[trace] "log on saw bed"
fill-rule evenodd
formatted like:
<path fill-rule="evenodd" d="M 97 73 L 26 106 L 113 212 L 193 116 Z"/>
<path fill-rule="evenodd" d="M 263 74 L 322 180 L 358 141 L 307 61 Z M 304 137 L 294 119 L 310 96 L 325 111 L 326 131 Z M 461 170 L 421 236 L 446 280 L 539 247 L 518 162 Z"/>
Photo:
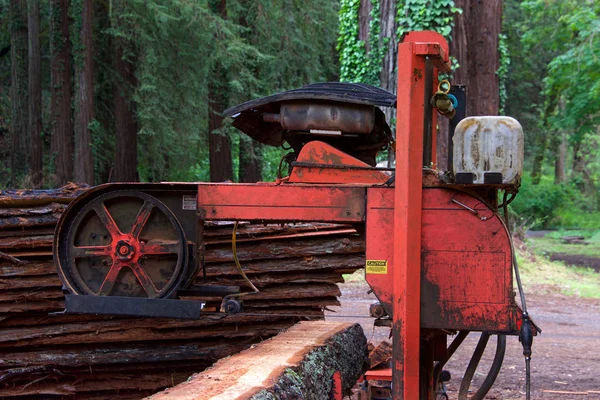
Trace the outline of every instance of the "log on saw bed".
<path fill-rule="evenodd" d="M 244 400 L 311 399 L 328 399 L 334 389 L 333 376 L 336 371 L 340 372 L 343 393 L 348 393 L 358 379 L 369 367 L 369 359 L 366 338 L 360 325 L 356 324 L 327 322 L 323 321 L 304 321 L 294 326 L 285 332 L 231 357 L 219 361 L 212 367 L 203 372 L 193 376 L 185 382 L 149 397 L 148 400 L 227 400 L 231 399 Z"/>
<path fill-rule="evenodd" d="M 90 399 L 137 399 L 178 383 L 209 366 L 220 358 L 228 356 L 275 335 L 302 319 L 322 319 L 324 307 L 337 305 L 340 292 L 336 284 L 343 281 L 342 274 L 351 273 L 364 265 L 364 247 L 356 232 L 351 227 L 329 224 L 264 225 L 241 223 L 238 229 L 238 255 L 248 276 L 261 292 L 244 300 L 245 310 L 252 315 L 235 315 L 197 320 L 184 320 L 96 316 L 92 315 L 48 315 L 64 309 L 64 294 L 52 258 L 53 231 L 56 223 L 70 201 L 89 188 L 71 184 L 60 189 L 39 191 L 33 190 L 0 191 L 0 361 L 0 392 L 4 398 L 63 398 L 67 396 Z M 244 285 L 231 257 L 231 224 L 206 224 L 204 236 L 207 283 L 223 285 Z"/>

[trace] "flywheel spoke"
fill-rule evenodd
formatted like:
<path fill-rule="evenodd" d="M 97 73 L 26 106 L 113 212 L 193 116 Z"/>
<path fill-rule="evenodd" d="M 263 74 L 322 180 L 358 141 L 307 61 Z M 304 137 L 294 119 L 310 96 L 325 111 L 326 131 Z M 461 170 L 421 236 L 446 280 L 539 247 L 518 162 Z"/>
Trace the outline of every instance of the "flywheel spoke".
<path fill-rule="evenodd" d="M 140 283 L 146 292 L 149 298 L 153 298 L 157 297 L 158 291 L 153 282 L 139 263 L 135 262 L 129 265 L 132 270 Z"/>
<path fill-rule="evenodd" d="M 141 251 L 140 251 L 142 255 L 159 255 L 178 254 L 180 249 L 180 242 L 176 241 L 152 241 L 154 242 L 143 244 L 141 247 Z"/>
<path fill-rule="evenodd" d="M 111 267 L 102 284 L 97 294 L 106 296 L 110 294 L 115 284 L 117 278 L 123 266 L 122 262 L 115 261 Z"/>
<path fill-rule="evenodd" d="M 147 201 L 145 201 L 137 215 L 131 231 L 132 236 L 137 239 L 145 226 L 151 213 L 154 208 L 153 204 Z"/>
<path fill-rule="evenodd" d="M 108 190 L 84 201 L 76 213 L 67 213 L 69 218 L 59 233 L 60 242 L 65 244 L 65 251 L 58 252 L 59 268 L 65 279 L 69 290 L 77 294 L 104 296 L 140 296 L 150 298 L 168 297 L 177 290 L 184 280 L 188 278 L 188 251 L 185 233 L 173 212 L 159 200 L 149 194 L 136 190 Z"/>
<path fill-rule="evenodd" d="M 105 227 L 108 231 L 112 237 L 114 239 L 122 235 L 122 234 L 116 223 L 106 207 L 103 203 L 98 203 L 94 208 L 94 210 Z"/>
<path fill-rule="evenodd" d="M 111 246 L 72 246 L 70 252 L 72 257 L 79 258 L 83 257 L 104 256 L 109 256 L 111 253 Z"/>

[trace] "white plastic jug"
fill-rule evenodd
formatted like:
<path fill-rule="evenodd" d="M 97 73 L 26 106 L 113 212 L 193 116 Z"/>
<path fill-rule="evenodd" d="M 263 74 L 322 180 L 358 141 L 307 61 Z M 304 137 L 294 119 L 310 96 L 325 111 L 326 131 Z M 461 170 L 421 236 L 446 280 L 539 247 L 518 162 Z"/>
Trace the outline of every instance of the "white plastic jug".
<path fill-rule="evenodd" d="M 519 182 L 523 170 L 524 148 L 524 140 L 522 127 L 515 118 L 503 116 L 480 116 L 465 118 L 456 127 L 453 139 L 454 146 L 453 151 L 453 166 L 455 174 L 463 172 L 474 174 L 473 183 L 484 183 L 484 173 L 489 172 L 502 173 L 502 184 L 515 184 Z"/>

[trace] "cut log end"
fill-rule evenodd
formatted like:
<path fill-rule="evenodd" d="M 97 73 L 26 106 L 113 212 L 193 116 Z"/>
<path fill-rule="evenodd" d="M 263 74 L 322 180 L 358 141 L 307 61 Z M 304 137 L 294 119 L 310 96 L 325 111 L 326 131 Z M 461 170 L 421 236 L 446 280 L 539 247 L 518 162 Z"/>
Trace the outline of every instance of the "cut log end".
<path fill-rule="evenodd" d="M 300 322 L 285 332 L 231 357 L 219 361 L 211 368 L 192 377 L 186 382 L 151 396 L 151 400 L 169 400 L 173 399 L 192 400 L 250 399 L 255 400 L 304 399 L 329 398 L 333 383 L 332 376 L 338 370 L 341 374 L 343 391 L 349 392 L 359 377 L 365 372 L 369 365 L 366 338 L 360 324 L 338 323 L 320 321 Z"/>

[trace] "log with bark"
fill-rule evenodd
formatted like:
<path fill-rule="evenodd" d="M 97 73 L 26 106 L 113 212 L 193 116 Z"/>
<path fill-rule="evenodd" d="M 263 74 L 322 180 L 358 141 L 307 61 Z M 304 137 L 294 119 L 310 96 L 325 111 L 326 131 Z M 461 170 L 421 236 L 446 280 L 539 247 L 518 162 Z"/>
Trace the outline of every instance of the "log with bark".
<path fill-rule="evenodd" d="M 281 334 L 240 353 L 218 362 L 211 368 L 190 378 L 186 382 L 149 397 L 153 400 L 171 400 L 246 399 L 253 400 L 272 399 L 329 399 L 334 388 L 333 375 L 337 372 L 341 373 L 342 393 L 348 394 L 358 379 L 369 367 L 369 362 L 366 338 L 359 324 L 324 322 L 305 322 L 298 324 Z"/>
<path fill-rule="evenodd" d="M 71 200 L 85 191 L 88 187 L 70 184 L 54 190 L 22 190 L 0 191 L 0 392 L 3 398 L 93 398 L 137 399 L 181 382 L 220 359 L 275 335 L 301 320 L 322 319 L 324 308 L 339 304 L 337 283 L 343 281 L 343 274 L 351 273 L 364 265 L 364 244 L 352 227 L 330 224 L 263 225 L 240 223 L 238 230 L 238 255 L 244 269 L 261 293 L 246 296 L 244 303 L 246 314 L 208 317 L 198 320 L 184 320 L 55 314 L 64 310 L 64 294 L 52 258 L 53 229 Z M 195 284 L 244 285 L 232 259 L 230 238 L 233 226 L 228 223 L 207 223 L 204 232 L 206 273 L 206 282 L 200 275 Z"/>

